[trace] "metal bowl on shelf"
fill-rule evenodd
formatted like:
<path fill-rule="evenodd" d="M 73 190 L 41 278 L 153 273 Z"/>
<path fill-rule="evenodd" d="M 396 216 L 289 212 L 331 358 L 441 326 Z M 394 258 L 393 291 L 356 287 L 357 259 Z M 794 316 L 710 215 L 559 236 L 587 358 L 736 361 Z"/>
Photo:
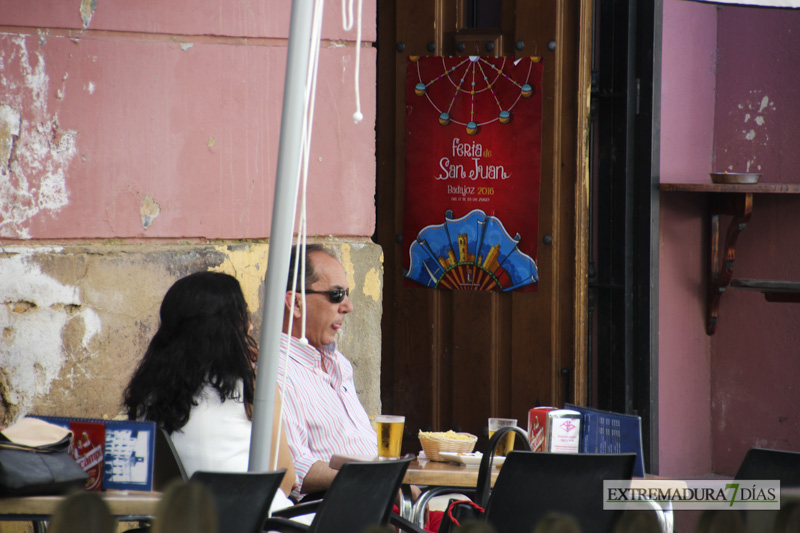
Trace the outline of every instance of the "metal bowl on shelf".
<path fill-rule="evenodd" d="M 748 173 L 726 172 L 714 172 L 709 174 L 713 183 L 724 184 L 757 184 L 762 174 L 758 173 Z"/>

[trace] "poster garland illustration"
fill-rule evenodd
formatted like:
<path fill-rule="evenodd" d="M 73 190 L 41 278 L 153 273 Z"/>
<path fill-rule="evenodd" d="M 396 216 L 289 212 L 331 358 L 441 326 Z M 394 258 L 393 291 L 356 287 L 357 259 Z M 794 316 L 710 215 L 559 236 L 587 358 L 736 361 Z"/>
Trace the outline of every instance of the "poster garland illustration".
<path fill-rule="evenodd" d="M 523 291 L 536 290 L 538 279 L 537 256 L 539 200 L 541 169 L 542 64 L 538 58 L 470 57 L 409 57 L 406 75 L 406 169 L 403 243 L 405 284 L 452 290 Z"/>

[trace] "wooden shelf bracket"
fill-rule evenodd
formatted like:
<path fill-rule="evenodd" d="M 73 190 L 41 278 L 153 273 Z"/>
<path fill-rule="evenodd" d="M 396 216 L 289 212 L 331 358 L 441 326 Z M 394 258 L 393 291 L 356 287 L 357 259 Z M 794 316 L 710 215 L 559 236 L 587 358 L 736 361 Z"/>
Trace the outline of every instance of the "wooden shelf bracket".
<path fill-rule="evenodd" d="M 710 265 L 707 294 L 707 322 L 706 327 L 708 335 L 714 335 L 718 316 L 719 302 L 722 294 L 730 284 L 733 277 L 733 267 L 735 259 L 735 248 L 739 234 L 744 230 L 751 216 L 753 204 L 753 192 L 749 192 L 741 194 L 712 194 L 708 196 L 709 208 L 709 267 Z M 725 234 L 725 242 L 720 246 L 720 215 L 730 215 L 731 219 Z"/>
<path fill-rule="evenodd" d="M 758 290 L 764 294 L 768 302 L 800 302 L 800 282 L 795 282 L 764 280 L 733 280 L 733 267 L 735 259 L 735 248 L 739 234 L 744 230 L 750 219 L 753 207 L 754 194 L 800 194 L 800 183 L 723 184 L 704 182 L 693 182 L 679 183 L 661 182 L 660 191 L 699 193 L 707 193 L 707 208 L 709 235 L 708 270 L 706 309 L 706 330 L 708 335 L 714 335 L 717 322 L 720 298 L 728 286 L 752 290 Z M 725 242 L 721 243 L 720 215 L 732 216 L 725 233 Z"/>

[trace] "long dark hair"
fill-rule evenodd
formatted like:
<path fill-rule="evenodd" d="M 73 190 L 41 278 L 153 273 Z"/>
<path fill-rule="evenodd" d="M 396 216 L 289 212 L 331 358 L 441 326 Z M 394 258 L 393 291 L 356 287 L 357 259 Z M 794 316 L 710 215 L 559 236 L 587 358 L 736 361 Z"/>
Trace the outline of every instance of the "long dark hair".
<path fill-rule="evenodd" d="M 154 421 L 170 433 L 183 427 L 189 419 L 191 408 L 197 404 L 195 398 L 207 383 L 214 387 L 222 401 L 229 399 L 243 400 L 247 406 L 251 405 L 254 397 L 255 377 L 253 361 L 257 354 L 255 342 L 248 332 L 250 323 L 247 306 L 239 283 L 234 277 L 222 273 L 198 272 L 177 280 L 166 293 L 160 309 L 160 325 L 124 392 L 124 403 L 130 420 L 143 419 Z M 243 398 L 238 398 L 237 383 L 243 381 Z"/>

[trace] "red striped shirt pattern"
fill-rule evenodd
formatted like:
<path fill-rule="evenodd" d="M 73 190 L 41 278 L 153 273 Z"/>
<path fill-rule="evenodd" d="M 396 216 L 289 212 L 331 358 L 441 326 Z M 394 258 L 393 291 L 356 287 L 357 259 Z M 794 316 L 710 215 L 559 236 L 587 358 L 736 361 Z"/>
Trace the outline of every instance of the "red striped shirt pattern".
<path fill-rule="evenodd" d="M 313 463 L 320 461 L 329 461 L 333 454 L 377 456 L 377 437 L 366 412 L 358 399 L 354 383 L 352 364 L 332 345 L 324 348 L 321 352 L 309 345 L 300 345 L 298 339 L 292 338 L 288 360 L 286 356 L 287 336 L 284 332 L 282 336 L 281 357 L 278 373 L 278 383 L 283 385 L 283 418 L 290 450 L 300 484 Z"/>

